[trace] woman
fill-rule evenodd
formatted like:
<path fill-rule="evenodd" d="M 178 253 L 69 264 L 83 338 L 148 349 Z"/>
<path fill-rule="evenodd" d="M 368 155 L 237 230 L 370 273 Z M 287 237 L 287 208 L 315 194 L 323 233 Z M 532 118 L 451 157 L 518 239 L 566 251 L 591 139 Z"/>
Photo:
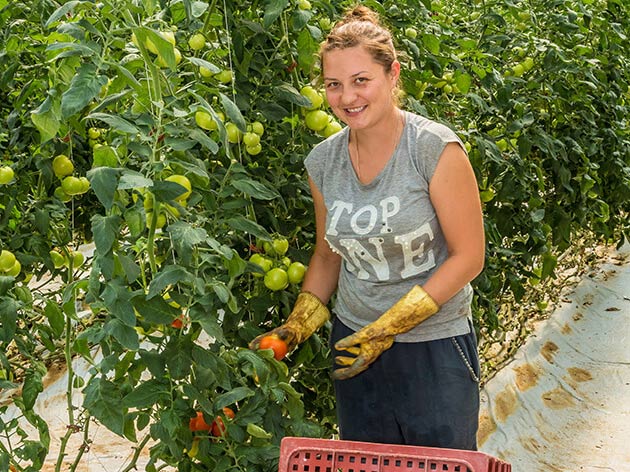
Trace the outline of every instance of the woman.
<path fill-rule="evenodd" d="M 294 310 L 284 325 L 273 330 L 293 347 L 309 336 L 329 318 L 326 305 L 336 290 L 331 344 L 338 369 L 334 370 L 339 429 L 341 439 L 475 450 L 479 407 L 478 384 L 479 367 L 470 308 L 472 292 L 469 282 L 481 272 L 484 259 L 484 232 L 477 183 L 460 139 L 448 127 L 400 109 L 397 100 L 400 67 L 390 32 L 379 23 L 377 15 L 365 6 L 357 6 L 336 24 L 320 48 L 323 81 L 328 101 L 334 114 L 348 126 L 315 147 L 305 161 L 314 203 L 317 230 L 316 247 Z M 255 348 L 260 337 L 251 343 Z"/>

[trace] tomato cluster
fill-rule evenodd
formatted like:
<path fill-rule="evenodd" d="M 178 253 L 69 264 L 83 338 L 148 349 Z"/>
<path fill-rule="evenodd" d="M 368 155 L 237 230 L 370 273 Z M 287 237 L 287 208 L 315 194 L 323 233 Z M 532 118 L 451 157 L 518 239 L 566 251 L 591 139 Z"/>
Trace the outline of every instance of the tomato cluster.
<path fill-rule="evenodd" d="M 303 107 L 304 117 L 304 123 L 308 129 L 316 132 L 320 135 L 326 138 L 336 133 L 342 129 L 341 125 L 334 117 L 324 110 L 325 104 L 324 94 L 316 89 L 311 85 L 306 85 L 301 88 L 300 93 L 302 96 L 309 100 L 310 104 Z"/>
<path fill-rule="evenodd" d="M 217 437 L 224 437 L 226 434 L 226 429 L 225 424 L 221 415 L 217 415 L 210 425 L 205 420 L 203 412 L 197 411 L 195 416 L 189 419 L 189 430 L 192 432 L 210 432 L 211 435 Z M 229 407 L 225 407 L 222 409 L 223 415 L 226 419 L 231 419 L 235 418 L 235 412 Z"/>
<path fill-rule="evenodd" d="M 286 289 L 290 284 L 297 285 L 301 283 L 306 272 L 307 267 L 302 263 L 298 261 L 292 261 L 286 254 L 289 248 L 289 241 L 284 237 L 278 236 L 269 241 L 258 242 L 257 249 L 262 248 L 262 252 L 255 252 L 248 260 L 262 270 L 263 274 L 258 273 L 254 273 L 254 276 L 263 277 L 263 282 L 266 288 L 273 291 L 280 291 Z"/>

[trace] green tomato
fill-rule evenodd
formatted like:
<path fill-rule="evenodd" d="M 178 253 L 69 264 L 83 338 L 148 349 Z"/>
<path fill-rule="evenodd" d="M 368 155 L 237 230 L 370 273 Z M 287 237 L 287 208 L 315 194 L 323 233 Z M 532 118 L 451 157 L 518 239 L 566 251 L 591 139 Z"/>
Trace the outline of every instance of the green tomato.
<path fill-rule="evenodd" d="M 16 260 L 14 264 L 9 270 L 4 273 L 8 276 L 18 277 L 16 276 L 20 274 L 21 269 L 21 264 L 20 262 Z"/>
<path fill-rule="evenodd" d="M 308 128 L 314 131 L 320 131 L 324 130 L 330 121 L 330 116 L 325 111 L 321 110 L 314 110 L 308 112 L 305 117 L 305 123 Z"/>
<path fill-rule="evenodd" d="M 73 266 L 75 268 L 81 267 L 85 261 L 85 257 L 83 253 L 77 251 L 72 254 Z"/>
<path fill-rule="evenodd" d="M 15 256 L 11 251 L 7 250 L 2 250 L 0 253 L 0 271 L 7 272 L 13 267 L 17 260 Z"/>
<path fill-rule="evenodd" d="M 196 51 L 199 50 L 203 49 L 205 47 L 206 41 L 204 35 L 200 33 L 197 33 L 190 37 L 188 43 L 191 49 Z"/>
<path fill-rule="evenodd" d="M 225 126 L 226 129 L 228 142 L 233 143 L 237 143 L 241 140 L 242 134 L 241 132 L 235 124 L 231 122 L 227 122 Z"/>
<path fill-rule="evenodd" d="M 289 282 L 287 273 L 284 269 L 278 268 L 273 268 L 266 273 L 264 279 L 264 283 L 266 287 L 273 291 L 277 291 L 284 290 L 288 286 Z"/>
<path fill-rule="evenodd" d="M 199 68 L 199 71 L 200 75 L 204 78 L 209 78 L 213 76 L 214 74 L 211 70 L 203 66 Z"/>
<path fill-rule="evenodd" d="M 191 195 L 192 191 L 192 186 L 190 181 L 185 175 L 175 174 L 170 176 L 165 179 L 166 181 L 171 182 L 178 184 L 183 187 L 184 187 L 185 191 L 174 200 L 181 201 L 187 199 Z"/>
<path fill-rule="evenodd" d="M 259 266 L 264 272 L 268 272 L 273 266 L 273 261 L 270 259 L 260 254 L 256 253 L 250 257 L 249 261 Z"/>
<path fill-rule="evenodd" d="M 79 177 L 79 181 L 82 187 L 81 186 L 81 190 L 80 194 L 84 194 L 88 191 L 90 187 L 90 183 L 88 179 L 86 177 L 82 176 L 83 177 Z"/>
<path fill-rule="evenodd" d="M 202 111 L 197 111 L 195 114 L 195 121 L 198 126 L 203 129 L 211 131 L 217 129 L 219 124 L 215 121 L 209 113 Z"/>
<path fill-rule="evenodd" d="M 88 129 L 88 135 L 89 139 L 98 139 L 100 136 L 101 138 L 101 132 L 98 128 L 92 127 Z"/>
<path fill-rule="evenodd" d="M 9 166 L 1 166 L 0 169 L 0 185 L 2 185 L 10 183 L 14 178 L 14 173 L 13 169 Z"/>
<path fill-rule="evenodd" d="M 61 187 L 64 192 L 68 195 L 72 196 L 77 195 L 84 193 L 84 185 L 82 181 L 78 177 L 72 176 L 67 176 L 62 180 Z"/>
<path fill-rule="evenodd" d="M 328 123 L 322 132 L 323 137 L 328 137 L 342 130 L 342 125 L 338 122 L 333 120 Z"/>
<path fill-rule="evenodd" d="M 306 85 L 300 90 L 300 94 L 306 98 L 311 102 L 311 106 L 305 107 L 309 110 L 315 110 L 319 109 L 322 105 L 324 101 L 322 96 L 315 88 L 310 85 Z"/>
<path fill-rule="evenodd" d="M 299 9 L 304 10 L 311 10 L 312 8 L 312 6 L 309 0 L 298 0 L 297 5 Z"/>
<path fill-rule="evenodd" d="M 306 272 L 306 266 L 300 262 L 295 262 L 291 263 L 287 271 L 289 282 L 293 284 L 297 284 L 301 283 L 303 279 Z"/>
<path fill-rule="evenodd" d="M 264 134 L 264 127 L 262 123 L 258 121 L 256 121 L 251 124 L 252 128 L 252 131 L 258 135 L 261 136 Z"/>
<path fill-rule="evenodd" d="M 55 157 L 52 164 L 53 171 L 57 177 L 64 177 L 72 174 L 74 170 L 74 166 L 71 160 L 65 155 L 62 154 Z"/>
<path fill-rule="evenodd" d="M 405 36 L 409 39 L 415 39 L 417 36 L 417 31 L 415 28 L 409 27 L 405 29 Z"/>
<path fill-rule="evenodd" d="M 64 256 L 62 254 L 55 250 L 51 250 L 49 253 L 50 256 L 54 266 L 56 269 L 60 269 L 62 267 L 66 264 L 66 260 Z"/>
<path fill-rule="evenodd" d="M 277 238 L 272 241 L 272 246 L 274 250 L 274 252 L 278 255 L 283 255 L 287 252 L 289 245 L 289 243 L 287 239 L 283 238 Z"/>
<path fill-rule="evenodd" d="M 259 142 L 257 145 L 253 146 L 246 146 L 246 152 L 251 155 L 258 155 L 262 150 L 262 146 Z"/>
<path fill-rule="evenodd" d="M 243 142 L 245 146 L 252 147 L 257 146 L 260 142 L 260 137 L 257 133 L 251 132 L 246 132 L 243 137 Z"/>
<path fill-rule="evenodd" d="M 228 70 L 223 70 L 216 74 L 217 81 L 218 80 L 222 83 L 227 84 L 231 82 L 233 77 L 233 74 L 231 70 L 227 69 Z"/>
<path fill-rule="evenodd" d="M 520 77 L 524 74 L 525 70 L 525 69 L 524 65 L 520 64 L 516 64 L 512 69 L 513 76 Z"/>
<path fill-rule="evenodd" d="M 66 203 L 72 200 L 72 196 L 67 194 L 63 189 L 61 186 L 55 188 L 54 192 L 54 196 L 63 202 Z"/>

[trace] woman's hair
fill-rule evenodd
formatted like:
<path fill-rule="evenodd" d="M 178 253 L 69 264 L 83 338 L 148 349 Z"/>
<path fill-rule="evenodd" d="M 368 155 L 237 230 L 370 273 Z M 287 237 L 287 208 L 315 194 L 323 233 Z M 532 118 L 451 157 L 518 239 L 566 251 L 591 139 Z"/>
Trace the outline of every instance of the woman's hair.
<path fill-rule="evenodd" d="M 351 48 L 357 46 L 363 46 L 377 63 L 381 64 L 387 72 L 391 69 L 392 63 L 398 58 L 391 33 L 388 29 L 381 25 L 377 13 L 365 6 L 359 5 L 346 11 L 344 16 L 337 22 L 320 46 L 319 55 L 322 66 L 324 55 L 333 50 Z"/>

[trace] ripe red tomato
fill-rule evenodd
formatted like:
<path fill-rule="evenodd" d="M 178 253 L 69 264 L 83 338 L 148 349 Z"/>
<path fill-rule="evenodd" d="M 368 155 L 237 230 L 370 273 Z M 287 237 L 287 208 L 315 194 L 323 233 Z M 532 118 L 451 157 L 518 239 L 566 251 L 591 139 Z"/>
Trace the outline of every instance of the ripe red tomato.
<path fill-rule="evenodd" d="M 276 335 L 272 334 L 262 338 L 259 344 L 259 349 L 272 349 L 274 352 L 274 358 L 279 361 L 283 359 L 286 355 L 288 351 L 288 347 L 287 343 Z"/>
<path fill-rule="evenodd" d="M 211 431 L 212 426 L 207 424 L 201 411 L 197 411 L 195 417 L 191 418 L 189 422 L 189 430 L 193 432 L 198 431 Z"/>
<path fill-rule="evenodd" d="M 223 436 L 226 434 L 226 430 L 225 425 L 221 416 L 217 416 L 212 423 L 211 428 L 211 434 L 216 437 Z M 223 407 L 223 413 L 227 418 L 234 419 L 235 415 L 234 411 L 228 407 Z"/>

